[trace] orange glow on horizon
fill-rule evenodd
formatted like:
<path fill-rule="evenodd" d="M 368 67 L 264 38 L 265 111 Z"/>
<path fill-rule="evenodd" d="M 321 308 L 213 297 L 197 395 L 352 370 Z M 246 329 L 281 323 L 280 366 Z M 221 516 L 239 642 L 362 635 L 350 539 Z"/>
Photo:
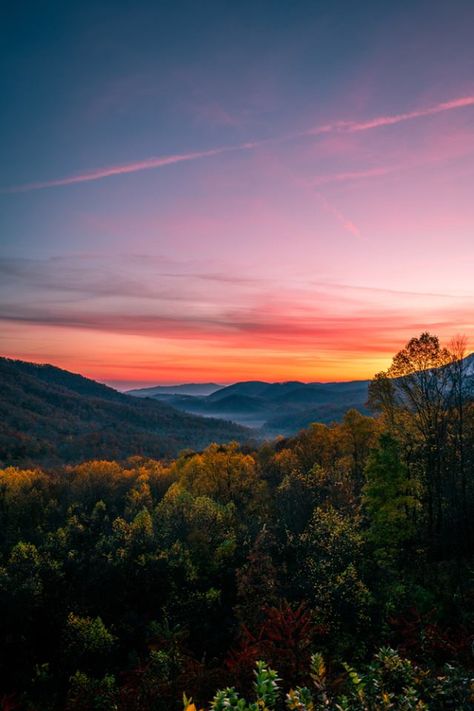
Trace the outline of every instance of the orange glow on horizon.
<path fill-rule="evenodd" d="M 47 363 L 123 389 L 163 384 L 174 384 L 186 382 L 213 382 L 224 384 L 246 380 L 323 382 L 371 379 L 375 373 L 388 367 L 393 356 L 415 332 L 398 337 L 391 345 L 373 343 L 364 351 L 362 346 L 368 335 L 361 339 L 361 348 L 346 347 L 320 348 L 299 345 L 278 347 L 237 346 L 224 343 L 210 343 L 197 339 L 183 345 L 180 340 L 164 339 L 42 326 L 24 327 L 16 324 L 9 327 L 8 341 L 15 346 L 3 354 L 8 357 L 40 363 Z"/>

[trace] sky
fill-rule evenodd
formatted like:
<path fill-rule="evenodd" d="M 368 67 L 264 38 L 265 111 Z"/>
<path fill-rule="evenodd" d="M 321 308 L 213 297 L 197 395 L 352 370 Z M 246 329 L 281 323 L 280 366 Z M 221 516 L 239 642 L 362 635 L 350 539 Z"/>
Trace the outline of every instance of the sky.
<path fill-rule="evenodd" d="M 210 381 L 225 383 L 248 379 L 321 381 L 369 378 L 389 365 L 392 356 L 412 337 L 427 329 L 445 341 L 463 333 L 474 350 L 474 3 L 470 0 L 349 1 L 335 0 L 215 0 L 46 2 L 5 3 L 0 20 L 0 353 L 10 357 L 54 364 L 121 388 L 147 384 Z"/>

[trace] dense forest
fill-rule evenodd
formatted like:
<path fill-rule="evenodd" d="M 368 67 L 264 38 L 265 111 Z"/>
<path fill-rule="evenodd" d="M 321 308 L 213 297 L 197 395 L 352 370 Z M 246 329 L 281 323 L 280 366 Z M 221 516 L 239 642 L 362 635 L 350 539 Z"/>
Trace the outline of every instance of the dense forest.
<path fill-rule="evenodd" d="M 472 380 L 460 338 L 443 349 L 437 338 L 426 333 L 412 340 L 395 356 L 389 370 L 376 376 L 369 387 L 370 417 L 350 409 L 340 424 L 314 424 L 291 438 L 281 438 L 258 445 L 213 444 L 201 451 L 183 451 L 176 459 L 158 460 L 139 456 L 42 467 L 6 467 L 0 473 L 1 708 L 42 711 L 99 709 L 173 711 L 204 709 L 276 710 L 357 709 L 469 709 L 474 707 L 474 410 Z"/>
<path fill-rule="evenodd" d="M 181 413 L 164 403 L 148 399 L 133 398 L 87 378 L 50 365 L 41 365 L 0 357 L 0 466 L 11 464 L 26 467 L 40 464 L 49 467 L 64 463 L 79 463 L 87 459 L 122 459 L 137 453 L 156 458 L 176 456 L 184 447 L 202 448 L 213 442 L 249 439 L 249 431 L 233 423 Z"/>

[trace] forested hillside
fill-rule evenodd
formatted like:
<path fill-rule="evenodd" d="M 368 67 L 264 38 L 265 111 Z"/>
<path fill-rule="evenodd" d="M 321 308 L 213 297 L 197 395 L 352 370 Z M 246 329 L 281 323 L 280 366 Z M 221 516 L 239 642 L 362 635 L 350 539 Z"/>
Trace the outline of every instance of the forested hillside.
<path fill-rule="evenodd" d="M 3 707 L 41 711 L 101 709 L 175 711 L 185 708 L 294 710 L 465 709 L 473 708 L 474 574 L 474 409 L 470 379 L 460 340 L 446 349 L 425 333 L 396 355 L 389 370 L 374 378 L 369 391 L 376 418 L 349 411 L 339 425 L 314 424 L 293 438 L 281 438 L 256 448 L 214 444 L 203 451 L 184 453 L 172 463 L 134 456 L 125 462 L 91 461 L 52 472 L 33 466 L 29 469 L 7 468 L 0 472 L 1 567 L 0 578 Z"/>
<path fill-rule="evenodd" d="M 175 457 L 184 447 L 201 448 L 214 441 L 223 442 L 232 439 L 243 441 L 249 437 L 248 431 L 232 423 L 202 418 L 178 412 L 164 403 L 130 397 L 89 379 L 49 365 L 42 365 L 0 358 L 0 465 L 17 464 L 23 465 L 38 464 L 53 465 L 78 462 L 93 458 L 124 458 L 136 454 L 155 457 Z"/>

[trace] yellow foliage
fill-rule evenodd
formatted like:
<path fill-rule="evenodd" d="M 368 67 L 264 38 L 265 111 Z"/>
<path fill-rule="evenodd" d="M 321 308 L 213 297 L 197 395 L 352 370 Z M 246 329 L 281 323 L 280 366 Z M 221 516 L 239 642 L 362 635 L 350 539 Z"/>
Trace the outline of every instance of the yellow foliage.
<path fill-rule="evenodd" d="M 254 508 L 259 505 L 266 492 L 266 484 L 259 476 L 254 457 L 240 452 L 236 444 L 221 446 L 213 444 L 201 453 L 188 457 L 179 459 L 175 464 L 178 481 L 178 490 L 183 488 L 191 492 L 196 496 L 208 496 L 222 504 L 233 503 L 242 505 L 246 508 Z"/>

